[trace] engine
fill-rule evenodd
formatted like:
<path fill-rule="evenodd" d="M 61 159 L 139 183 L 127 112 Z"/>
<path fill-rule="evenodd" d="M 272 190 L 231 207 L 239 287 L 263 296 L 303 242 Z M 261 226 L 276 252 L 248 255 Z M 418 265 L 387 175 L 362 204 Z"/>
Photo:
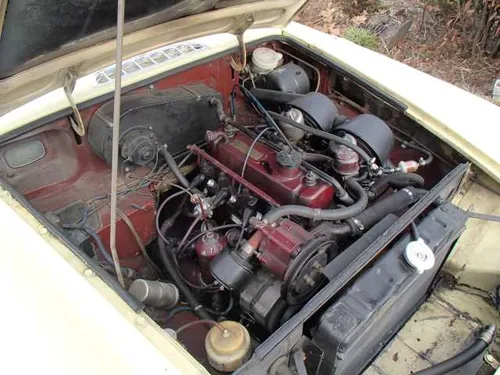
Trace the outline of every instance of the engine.
<path fill-rule="evenodd" d="M 327 151 L 321 154 L 306 153 L 296 146 L 297 141 L 304 143 L 304 148 L 311 149 L 310 143 L 318 140 L 304 139 L 305 134 L 292 145 L 279 141 L 279 130 L 267 128 L 254 133 L 229 125 L 218 130 L 207 132 L 208 153 L 194 145 L 189 149 L 199 157 L 200 170 L 206 172 L 210 178 L 207 190 L 216 193 L 227 188 L 232 213 L 240 212 L 237 220 L 248 226 L 240 239 L 248 232 L 248 238 L 237 242 L 234 248 L 218 246 L 216 257 L 211 253 L 211 262 L 201 261 L 203 275 L 210 273 L 215 281 L 226 289 L 239 295 L 240 307 L 257 322 L 268 330 L 273 331 L 291 312 L 310 298 L 322 285 L 322 269 L 338 252 L 339 235 L 330 225 L 320 225 L 319 216 L 334 210 L 341 202 L 336 199 L 336 195 L 344 196 L 345 192 L 340 182 L 334 185 L 329 182 L 332 177 L 343 179 L 358 176 L 361 168 L 358 154 L 344 144 L 328 143 Z M 382 158 L 387 161 L 388 153 L 374 153 L 382 147 L 377 142 L 392 145 L 392 134 L 385 123 L 373 116 L 362 116 L 351 121 L 352 125 L 343 123 L 338 129 L 338 137 L 354 145 L 361 144 L 373 160 Z M 306 209 L 309 220 L 292 221 L 283 214 L 275 216 L 268 214 L 288 208 Z M 370 137 L 370 132 L 358 131 L 360 123 L 364 123 L 378 136 L 377 126 L 381 128 L 388 139 Z M 347 235 L 360 230 L 362 224 L 353 220 L 342 235 Z M 306 160 L 317 160 L 319 167 L 315 167 Z M 281 130 L 290 132 L 283 119 Z M 249 222 L 243 218 L 246 212 L 251 212 Z M 294 115 L 303 118 L 302 112 L 296 109 Z M 319 117 L 311 111 L 307 114 L 309 118 Z M 336 191 L 335 185 L 341 188 L 342 192 Z M 339 113 L 335 108 L 331 113 Z"/>
<path fill-rule="evenodd" d="M 365 249 L 425 194 L 425 179 L 415 171 L 431 162 L 432 155 L 403 132 L 393 133 L 394 127 L 368 111 L 370 107 L 339 101 L 337 89 L 327 90 L 327 83 L 320 87 L 320 71 L 289 54 L 260 47 L 253 51 L 252 60 L 245 71 L 232 75 L 226 59 L 176 75 L 123 96 L 119 141 L 118 197 L 116 250 L 120 268 L 111 254 L 109 239 L 111 210 L 109 200 L 113 112 L 113 101 L 82 110 L 87 132 L 85 137 L 73 136 L 69 119 L 64 119 L 0 147 L 0 172 L 73 243 L 113 277 L 122 272 L 128 292 L 146 306 L 146 312 L 164 328 L 174 329 L 191 352 L 201 360 L 208 360 L 214 373 L 233 371 L 246 361 L 255 342 L 262 342 L 293 316 L 308 311 L 302 307 L 333 279 L 332 272 L 357 260 L 348 250 L 361 241 Z M 400 277 L 434 267 L 433 252 L 421 241 L 410 242 L 417 253 L 403 258 L 393 251 L 386 266 L 401 269 Z M 317 337 L 328 350 L 334 332 L 315 321 L 308 337 Z M 325 315 L 341 331 L 347 317 L 334 311 Z M 382 308 L 383 293 L 376 300 L 369 303 Z M 181 335 L 188 327 L 195 340 Z M 426 171 L 425 178 L 440 177 Z M 194 76 L 199 82 L 191 85 Z M 312 81 L 317 80 L 314 92 Z"/>
<path fill-rule="evenodd" d="M 237 306 L 253 321 L 271 332 L 288 318 L 323 285 L 322 269 L 339 253 L 340 244 L 346 238 L 358 236 L 390 212 L 407 207 L 420 196 L 417 191 L 405 190 L 400 203 L 394 202 L 392 196 L 382 209 L 365 211 L 368 201 L 366 189 L 373 181 L 373 176 L 382 171 L 375 166 L 387 164 L 393 141 L 392 132 L 384 122 L 372 115 L 361 115 L 351 120 L 338 119 L 339 111 L 330 100 L 318 93 L 312 93 L 313 100 L 304 96 L 294 102 L 270 124 L 248 128 L 229 120 L 218 98 L 212 97 L 208 102 L 217 112 L 222 123 L 221 128 L 205 132 L 206 149 L 195 145 L 188 146 L 189 151 L 197 157 L 198 173 L 188 186 L 193 193 L 190 199 L 192 206 L 190 216 L 196 218 L 174 253 L 181 254 L 179 265 L 184 278 L 201 290 L 213 290 L 221 287 L 231 299 L 237 298 Z M 196 223 L 201 222 L 201 232 L 185 245 Z M 328 106 L 308 108 L 307 103 L 319 101 Z M 316 130 L 311 134 L 306 133 L 308 126 Z M 188 260 L 190 251 L 197 263 Z M 289 142 L 288 136 L 294 132 L 293 142 Z M 331 221 L 349 219 L 338 224 Z"/>
<path fill-rule="evenodd" d="M 217 298 L 198 295 L 205 303 L 220 313 L 225 301 L 231 305 L 231 314 L 241 310 L 249 320 L 271 333 L 308 300 L 324 283 L 323 268 L 337 256 L 349 239 L 359 236 L 387 214 L 407 207 L 422 195 L 410 186 L 367 208 L 369 200 L 376 200 L 389 186 L 374 182 L 383 174 L 383 168 L 394 168 L 389 159 L 394 139 L 391 129 L 380 119 L 370 114 L 362 114 L 350 119 L 341 115 L 337 105 L 324 95 L 316 92 L 292 95 L 286 103 L 264 109 L 263 103 L 272 103 L 279 91 L 241 88 L 244 97 L 263 114 L 266 123 L 249 126 L 240 124 L 225 113 L 220 94 L 203 85 L 198 85 L 149 94 L 138 94 L 123 100 L 126 108 L 120 140 L 122 159 L 132 167 L 139 168 L 152 163 L 156 158 L 169 167 L 182 189 L 179 193 L 167 195 L 158 209 L 157 220 L 159 233 L 166 240 L 161 242 L 160 249 L 172 254 L 175 271 L 194 293 L 220 291 Z M 109 105 L 101 107 L 89 124 L 89 141 L 95 152 L 109 163 L 110 128 L 106 125 L 110 112 Z M 173 154 L 178 154 L 186 145 L 189 153 L 183 162 L 192 163 L 187 176 L 174 159 Z M 191 198 L 181 200 L 175 212 L 164 210 L 169 200 L 185 191 Z M 183 122 L 162 127 L 159 118 L 166 114 Z M 205 138 L 206 144 L 181 144 L 175 140 L 180 133 L 182 141 Z M 160 175 L 153 189 L 161 188 L 162 181 L 173 186 Z M 137 115 L 152 122 L 137 126 Z M 297 70 L 297 66 L 287 66 L 281 73 L 288 75 L 288 69 Z M 184 112 L 188 106 L 194 110 L 188 114 Z M 203 128 L 199 125 L 204 121 L 209 124 Z"/>

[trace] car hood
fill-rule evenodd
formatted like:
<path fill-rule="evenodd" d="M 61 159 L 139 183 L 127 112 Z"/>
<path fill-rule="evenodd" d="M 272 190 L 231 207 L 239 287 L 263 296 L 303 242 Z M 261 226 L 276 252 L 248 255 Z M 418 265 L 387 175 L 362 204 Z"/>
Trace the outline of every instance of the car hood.
<path fill-rule="evenodd" d="M 5 113 L 36 97 L 63 86 L 69 72 L 74 78 L 83 76 L 112 63 L 115 57 L 116 15 L 117 0 L 77 0 L 73 1 L 53 0 L 0 0 L 0 101 L 0 114 Z M 303 6 L 307 0 L 127 0 L 125 15 L 124 59 L 166 44 L 216 33 L 240 33 L 248 28 L 284 27 Z"/>

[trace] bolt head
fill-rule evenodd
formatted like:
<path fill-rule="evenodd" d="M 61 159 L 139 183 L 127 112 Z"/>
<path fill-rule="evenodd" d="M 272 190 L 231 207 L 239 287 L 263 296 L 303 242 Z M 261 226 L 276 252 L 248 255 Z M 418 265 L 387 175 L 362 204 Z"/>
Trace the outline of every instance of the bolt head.
<path fill-rule="evenodd" d="M 140 326 L 144 326 L 146 323 L 146 319 L 144 317 L 140 316 L 136 318 L 136 324 Z"/>
<path fill-rule="evenodd" d="M 88 269 L 85 269 L 83 273 L 85 275 L 83 276 L 89 277 L 93 275 L 94 274 L 93 270 L 86 268 Z"/>

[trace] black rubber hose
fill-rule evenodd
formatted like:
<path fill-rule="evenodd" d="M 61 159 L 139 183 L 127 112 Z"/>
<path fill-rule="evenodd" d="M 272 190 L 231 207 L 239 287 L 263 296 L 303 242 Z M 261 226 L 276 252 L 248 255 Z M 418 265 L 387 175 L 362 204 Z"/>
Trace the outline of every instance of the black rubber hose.
<path fill-rule="evenodd" d="M 286 123 L 302 130 L 316 136 L 327 139 L 346 146 L 356 152 L 368 165 L 372 165 L 372 158 L 362 149 L 358 146 L 346 139 L 329 133 L 318 129 L 313 128 L 295 121 L 287 117 L 274 112 L 268 111 L 269 115 L 275 119 Z"/>
<path fill-rule="evenodd" d="M 223 316 L 225 316 L 233 309 L 234 305 L 234 299 L 232 295 L 229 295 L 229 299 L 228 306 L 223 310 L 224 311 L 218 312 L 207 307 L 204 309 L 210 313 L 214 315 Z"/>
<path fill-rule="evenodd" d="M 348 188 L 354 192 L 358 199 L 352 206 L 336 209 L 316 209 L 298 205 L 286 205 L 272 209 L 264 216 L 264 220 L 269 223 L 273 223 L 282 217 L 290 215 L 298 216 L 315 220 L 325 220 L 329 221 L 340 220 L 351 218 L 361 213 L 367 207 L 368 201 L 367 194 L 357 181 L 350 179 L 346 181 Z"/>
<path fill-rule="evenodd" d="M 393 214 L 406 208 L 421 198 L 426 192 L 426 190 L 418 189 L 412 187 L 408 187 L 393 194 L 384 199 L 377 202 L 355 217 L 356 220 L 351 223 L 333 224 L 325 230 L 328 233 L 337 236 L 345 236 L 367 230 L 376 224 L 389 214 Z M 357 224 L 353 225 L 355 221 Z"/>
<path fill-rule="evenodd" d="M 327 155 L 316 153 L 311 153 L 303 152 L 302 155 L 302 160 L 304 160 L 310 162 L 320 162 L 333 163 L 334 159 L 331 157 Z"/>
<path fill-rule="evenodd" d="M 167 164 L 174 175 L 178 180 L 180 184 L 181 185 L 186 188 L 189 188 L 189 182 L 180 170 L 172 155 L 169 153 L 166 147 L 161 147 L 159 151 L 160 151 Z"/>
<path fill-rule="evenodd" d="M 485 349 L 489 347 L 494 340 L 496 329 L 496 325 L 488 325 L 474 343 L 461 352 L 450 358 L 442 362 L 413 374 L 416 375 L 444 375 L 465 365 L 475 358 L 482 354 Z"/>
<path fill-rule="evenodd" d="M 383 176 L 375 182 L 372 188 L 376 195 L 380 195 L 382 193 L 390 186 L 397 189 L 401 189 L 408 186 L 412 186 L 420 188 L 425 185 L 425 181 L 423 177 L 415 173 L 396 172 Z"/>
<path fill-rule="evenodd" d="M 174 224 L 179 215 L 182 213 L 183 208 L 187 201 L 188 197 L 186 192 L 182 190 L 175 193 L 166 198 L 158 208 L 155 220 L 156 229 L 160 238 L 166 243 L 170 243 L 165 234 Z M 183 198 L 180 204 L 177 209 L 169 218 L 165 219 L 162 226 L 160 228 L 160 222 L 161 212 L 168 202 L 182 194 L 186 194 Z M 160 229 L 163 228 L 163 231 Z"/>
<path fill-rule="evenodd" d="M 83 225 L 63 225 L 63 229 L 77 230 L 81 230 L 86 232 L 90 236 L 94 239 L 97 248 L 99 252 L 105 260 L 109 265 L 114 267 L 114 262 L 112 257 L 110 253 L 106 249 L 99 235 L 91 228 L 87 226 Z M 129 269 L 122 267 L 121 266 L 122 272 L 125 275 L 129 273 Z"/>
<path fill-rule="evenodd" d="M 265 120 L 270 126 L 276 130 L 276 131 L 287 145 L 292 149 L 294 148 L 293 144 L 290 142 L 280 127 L 279 127 L 270 114 L 253 94 L 242 85 L 240 85 L 240 89 L 243 93 L 255 106 L 258 110 L 263 116 Z"/>
<path fill-rule="evenodd" d="M 87 226 L 81 225 L 63 225 L 63 228 L 66 229 L 77 230 L 81 230 L 85 232 L 94 239 L 97 248 L 107 263 L 108 263 L 112 266 L 114 266 L 114 262 L 112 257 L 110 253 L 106 250 L 104 245 L 100 237 L 94 230 Z"/>
<path fill-rule="evenodd" d="M 347 236 L 351 235 L 353 232 L 353 228 L 347 223 L 343 223 L 341 224 L 334 224 L 326 230 L 326 232 L 336 237 L 340 237 Z"/>
<path fill-rule="evenodd" d="M 184 296 L 189 305 L 191 306 L 198 317 L 201 319 L 213 320 L 210 315 L 203 307 L 192 293 L 190 288 L 186 285 L 175 264 L 175 263 L 167 251 L 166 244 L 159 236 L 157 241 L 160 255 L 162 261 L 167 272 L 170 277 L 172 282 L 177 286 L 179 290 Z M 164 234 L 169 225 L 168 223 L 164 223 L 161 228 L 161 232 Z"/>
<path fill-rule="evenodd" d="M 389 214 L 397 212 L 407 208 L 409 206 L 420 199 L 420 198 L 428 192 L 422 189 L 418 189 L 413 187 L 407 187 L 375 203 L 359 215 L 356 218 L 363 227 L 370 228 L 383 218 Z"/>
<path fill-rule="evenodd" d="M 284 92 L 273 90 L 257 88 L 250 88 L 250 92 L 260 101 L 268 102 L 269 101 L 280 104 L 287 104 L 292 101 L 305 95 L 300 94 Z"/>
<path fill-rule="evenodd" d="M 322 179 L 326 182 L 331 184 L 335 190 L 335 194 L 338 200 L 340 200 L 344 204 L 349 206 L 353 204 L 354 200 L 350 196 L 338 180 L 332 176 L 324 172 L 318 168 L 303 159 L 302 164 L 307 170 L 313 171 Z"/>

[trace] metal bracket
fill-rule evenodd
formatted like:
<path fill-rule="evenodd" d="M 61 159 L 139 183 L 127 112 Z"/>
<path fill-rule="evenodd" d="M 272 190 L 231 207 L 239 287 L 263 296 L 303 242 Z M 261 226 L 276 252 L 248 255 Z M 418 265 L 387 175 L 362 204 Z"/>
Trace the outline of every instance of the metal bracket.
<path fill-rule="evenodd" d="M 306 357 L 304 352 L 301 348 L 297 348 L 293 353 L 293 359 L 298 375 L 306 375 L 308 374 L 307 369 L 304 362 Z"/>
<path fill-rule="evenodd" d="M 500 362 L 492 355 L 488 353 L 483 357 L 484 361 L 488 364 L 495 370 L 499 369 L 500 367 Z"/>
<path fill-rule="evenodd" d="M 246 48 L 244 40 L 244 32 L 254 23 L 254 18 L 252 14 L 248 14 L 241 17 L 238 22 L 240 25 L 236 31 L 235 34 L 237 38 L 239 46 L 240 52 L 239 50 L 240 57 L 238 62 L 232 56 L 230 63 L 231 67 L 236 71 L 240 72 L 244 70 L 247 64 L 246 52 Z"/>
<path fill-rule="evenodd" d="M 75 87 L 76 83 L 76 76 L 71 72 L 67 72 L 64 78 L 64 91 L 73 112 L 73 116 L 70 116 L 70 122 L 73 129 L 77 135 L 81 136 L 85 136 L 85 130 L 82 118 L 80 113 L 73 98 L 72 93 Z"/>

